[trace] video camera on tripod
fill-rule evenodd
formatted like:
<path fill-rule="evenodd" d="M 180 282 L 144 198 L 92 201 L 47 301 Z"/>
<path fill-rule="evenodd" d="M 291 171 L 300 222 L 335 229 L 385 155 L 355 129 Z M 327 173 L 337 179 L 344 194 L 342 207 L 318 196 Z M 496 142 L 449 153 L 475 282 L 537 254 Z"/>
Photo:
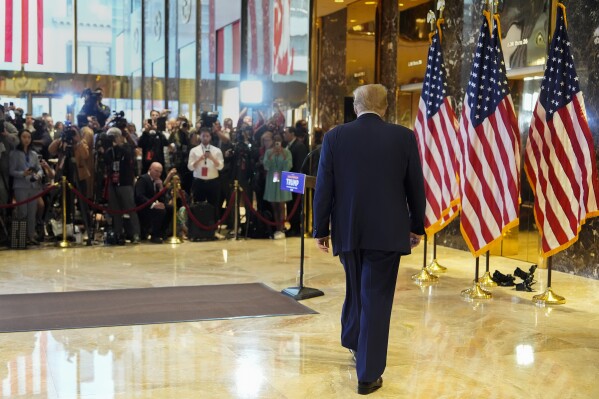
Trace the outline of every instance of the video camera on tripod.
<path fill-rule="evenodd" d="M 200 118 L 202 126 L 203 127 L 205 127 L 212 128 L 213 124 L 218 120 L 218 112 L 211 112 L 205 111 L 201 113 Z"/>

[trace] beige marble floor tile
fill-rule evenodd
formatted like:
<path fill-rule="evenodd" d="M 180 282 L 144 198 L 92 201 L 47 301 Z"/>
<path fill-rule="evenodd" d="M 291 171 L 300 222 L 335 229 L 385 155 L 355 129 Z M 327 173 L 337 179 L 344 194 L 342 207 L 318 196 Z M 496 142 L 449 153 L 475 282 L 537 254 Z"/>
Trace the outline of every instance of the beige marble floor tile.
<path fill-rule="evenodd" d="M 339 320 L 344 292 L 344 275 L 337 258 L 316 251 L 311 240 L 306 240 L 305 285 L 323 290 L 326 295 L 301 302 L 320 314 L 56 331 L 0 334 L 0 397 L 29 398 L 328 398 L 355 397 L 356 377 L 350 354 L 339 345 Z M 492 288 L 493 299 L 466 302 L 459 291 L 470 287 L 474 276 L 474 260 L 468 253 L 440 247 L 436 256 L 448 270 L 434 286 L 420 287 L 410 279 L 422 266 L 422 246 L 413 255 L 402 258 L 391 325 L 388 362 L 383 388 L 371 396 L 381 398 L 599 398 L 599 281 L 553 272 L 553 289 L 568 300 L 565 305 L 541 308 L 532 303 L 531 297 L 546 288 L 546 270 L 537 270 L 534 294 L 503 287 Z M 52 247 L 23 251 L 0 251 L 0 294 L 186 285 L 262 282 L 277 290 L 295 285 L 299 263 L 299 238 L 278 241 L 258 240 L 130 246 L 56 249 Z M 517 266 L 527 270 L 530 264 L 492 256 L 490 268 L 511 274 Z"/>

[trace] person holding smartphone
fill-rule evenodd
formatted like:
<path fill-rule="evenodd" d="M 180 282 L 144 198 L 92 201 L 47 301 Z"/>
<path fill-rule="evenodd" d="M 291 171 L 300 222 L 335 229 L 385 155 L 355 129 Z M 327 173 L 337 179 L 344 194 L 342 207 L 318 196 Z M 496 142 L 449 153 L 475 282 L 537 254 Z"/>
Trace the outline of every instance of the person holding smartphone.
<path fill-rule="evenodd" d="M 292 156 L 290 151 L 282 146 L 282 137 L 278 134 L 273 136 L 274 146 L 266 151 L 263 160 L 263 165 L 266 172 L 266 180 L 264 194 L 264 200 L 270 202 L 272 207 L 274 220 L 277 224 L 273 239 L 285 239 L 284 229 L 285 211 L 285 204 L 292 199 L 291 193 L 280 189 L 282 171 L 290 171 L 292 164 Z"/>
<path fill-rule="evenodd" d="M 43 176 L 43 172 L 38 159 L 38 154 L 31 148 L 32 138 L 30 131 L 24 130 L 19 134 L 19 143 L 15 150 L 11 151 L 9 158 L 9 166 L 10 174 L 13 178 L 13 185 L 15 200 L 19 202 L 32 197 L 41 192 L 42 187 L 41 182 Z M 39 245 L 36 235 L 35 229 L 36 225 L 37 201 L 31 201 L 17 207 L 17 218 L 27 220 L 27 241 L 28 245 Z"/>
<path fill-rule="evenodd" d="M 210 127 L 202 127 L 200 130 L 200 137 L 201 143 L 190 151 L 187 166 L 189 170 L 193 172 L 193 181 L 191 190 L 194 200 L 198 202 L 206 201 L 214 207 L 215 220 L 219 220 L 218 215 L 220 192 L 219 172 L 224 168 L 224 158 L 222 152 L 218 147 L 211 145 L 212 136 Z"/>

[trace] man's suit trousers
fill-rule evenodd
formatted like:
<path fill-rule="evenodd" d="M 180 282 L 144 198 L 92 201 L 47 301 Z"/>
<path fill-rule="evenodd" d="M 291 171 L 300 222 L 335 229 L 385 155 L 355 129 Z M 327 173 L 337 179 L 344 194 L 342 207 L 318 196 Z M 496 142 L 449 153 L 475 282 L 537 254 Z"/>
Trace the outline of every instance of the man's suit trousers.
<path fill-rule="evenodd" d="M 340 252 L 340 260 L 344 267 L 346 275 L 346 297 L 343 307 L 341 320 L 342 324 L 341 342 L 344 347 L 355 351 L 357 360 L 356 365 L 358 380 L 364 382 L 370 382 L 374 381 L 383 374 L 386 364 L 390 320 L 396 282 L 401 254 L 397 252 L 358 249 L 350 252 Z"/>

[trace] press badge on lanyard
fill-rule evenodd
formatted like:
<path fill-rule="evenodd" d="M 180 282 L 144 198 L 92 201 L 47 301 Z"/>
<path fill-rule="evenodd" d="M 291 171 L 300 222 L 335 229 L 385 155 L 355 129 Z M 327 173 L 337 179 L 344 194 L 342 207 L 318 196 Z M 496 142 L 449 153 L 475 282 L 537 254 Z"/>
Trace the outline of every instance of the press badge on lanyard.
<path fill-rule="evenodd" d="M 273 174 L 273 182 L 275 183 L 279 183 L 280 181 L 280 172 L 276 171 Z"/>
<path fill-rule="evenodd" d="M 202 166 L 201 169 L 201 176 L 203 177 L 207 177 L 208 175 L 208 167 L 206 166 Z"/>

